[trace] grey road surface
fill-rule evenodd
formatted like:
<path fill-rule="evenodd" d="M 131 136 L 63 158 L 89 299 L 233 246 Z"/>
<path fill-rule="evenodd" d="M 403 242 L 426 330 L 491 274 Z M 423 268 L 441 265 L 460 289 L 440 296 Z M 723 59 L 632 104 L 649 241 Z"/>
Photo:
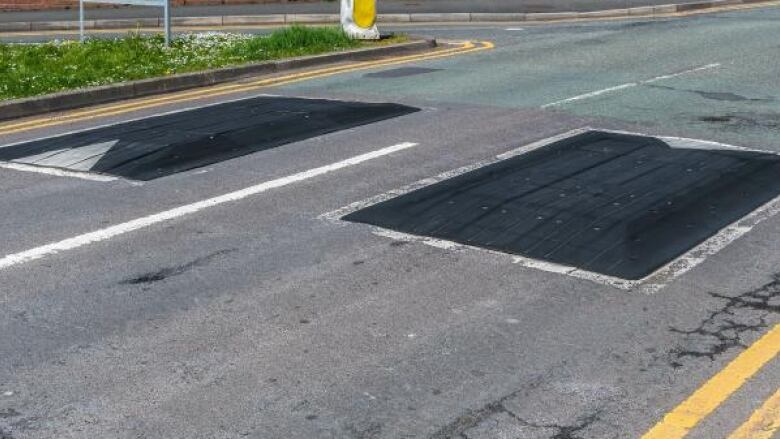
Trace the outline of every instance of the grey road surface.
<path fill-rule="evenodd" d="M 329 134 L 139 184 L 125 180 L 102 182 L 0 168 L 0 254 L 14 254 L 344 160 L 407 141 L 416 146 L 97 242 L 0 268 L 0 435 L 3 439 L 62 438 L 637 438 L 780 320 L 780 217 L 771 215 L 740 238 L 650 294 L 525 266 L 504 255 L 472 249 L 439 247 L 376 235 L 368 226 L 327 221 L 322 214 L 438 174 L 491 159 L 517 147 L 584 126 L 701 139 L 780 153 L 780 105 L 777 82 L 780 9 L 764 9 L 669 20 L 637 20 L 522 27 L 460 27 L 412 29 L 442 38 L 494 41 L 495 50 L 413 64 L 431 70 L 408 76 L 368 77 L 362 71 L 260 91 L 269 94 L 405 104 L 421 108 L 421 112 Z M 690 438 L 725 438 L 780 386 L 780 362 L 775 358 L 692 431 Z M 3 136 L 3 144 L 219 101 L 213 98 Z"/>

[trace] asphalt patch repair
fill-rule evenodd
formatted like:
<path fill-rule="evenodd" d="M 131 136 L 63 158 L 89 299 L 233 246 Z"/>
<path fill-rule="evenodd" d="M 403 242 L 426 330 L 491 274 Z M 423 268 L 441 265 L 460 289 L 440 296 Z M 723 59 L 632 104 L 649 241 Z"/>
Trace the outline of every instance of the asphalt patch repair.
<path fill-rule="evenodd" d="M 369 224 L 413 235 L 431 237 L 550 262 L 628 280 L 642 279 L 780 194 L 780 156 L 767 153 L 727 149 L 673 148 L 658 138 L 609 132 L 589 131 L 431 185 L 348 214 L 343 220 Z"/>
<path fill-rule="evenodd" d="M 112 175 L 137 180 L 150 180 L 201 167 L 260 151 L 346 129 L 412 113 L 420 109 L 392 103 L 365 103 L 314 99 L 262 96 L 153 117 L 69 134 L 0 147 L 0 161 Z"/>
<path fill-rule="evenodd" d="M 371 78 L 398 78 L 430 73 L 441 71 L 442 69 L 411 67 L 401 67 L 403 68 L 398 68 L 365 74 L 364 77 Z"/>

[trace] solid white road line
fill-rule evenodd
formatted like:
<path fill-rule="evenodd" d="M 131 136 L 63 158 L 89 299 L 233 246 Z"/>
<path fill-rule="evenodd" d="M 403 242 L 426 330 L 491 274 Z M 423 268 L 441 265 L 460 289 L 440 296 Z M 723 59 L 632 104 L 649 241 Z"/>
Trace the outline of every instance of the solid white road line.
<path fill-rule="evenodd" d="M 68 177 L 77 178 L 85 180 L 104 182 L 117 180 L 118 178 L 109 176 L 92 173 L 71 171 L 56 168 L 39 166 L 18 163 L 4 162 L 0 162 L 0 168 L 8 169 L 25 172 L 30 172 L 60 177 Z"/>
<path fill-rule="evenodd" d="M 635 87 L 646 84 L 651 84 L 660 81 L 705 70 L 716 68 L 722 65 L 719 63 L 714 63 L 674 73 L 659 76 L 646 80 L 628 83 L 591 92 L 561 100 L 543 105 L 541 108 L 547 108 L 587 99 L 609 93 Z"/>
<path fill-rule="evenodd" d="M 223 204 L 240 200 L 254 195 L 302 181 L 352 166 L 416 146 L 419 144 L 406 142 L 377 150 L 334 163 L 265 182 L 236 191 L 150 215 L 98 230 L 17 253 L 10 254 L 0 259 L 0 270 L 39 259 L 62 252 L 75 249 L 90 244 L 103 241 L 160 223 L 195 213 L 202 210 Z"/>

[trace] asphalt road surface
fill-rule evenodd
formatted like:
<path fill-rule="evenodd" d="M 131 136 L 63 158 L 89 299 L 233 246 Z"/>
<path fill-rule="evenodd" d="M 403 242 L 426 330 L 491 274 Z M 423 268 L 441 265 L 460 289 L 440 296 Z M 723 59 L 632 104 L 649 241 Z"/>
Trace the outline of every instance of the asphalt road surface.
<path fill-rule="evenodd" d="M 631 282 L 495 251 L 416 237 L 338 218 L 351 211 L 513 157 L 520 157 L 583 127 L 664 137 L 676 146 L 773 160 L 780 151 L 780 93 L 778 88 L 780 9 L 770 8 L 665 20 L 622 20 L 521 27 L 440 27 L 403 30 L 453 40 L 492 41 L 494 49 L 225 95 L 99 112 L 66 122 L 44 119 L 21 131 L 0 124 L 0 143 L 7 145 L 100 126 L 88 154 L 44 168 L 17 166 L 0 168 L 0 307 L 0 435 L 3 439 L 62 438 L 635 438 L 759 438 L 772 437 L 772 429 L 755 434 L 758 417 L 777 422 L 780 361 L 777 357 L 780 312 L 780 207 L 747 199 L 750 215 L 648 282 Z M 271 111 L 274 131 L 312 123 L 311 135 L 223 161 L 209 161 L 144 181 L 60 170 L 63 166 L 89 171 L 117 147 L 104 139 L 113 136 L 151 154 L 168 149 L 169 133 L 178 132 L 193 145 L 235 145 L 248 128 L 229 104 L 211 112 L 187 113 L 185 109 L 263 95 L 307 98 Z M 309 99 L 388 103 L 395 113 L 368 120 L 356 113 L 332 118 L 332 126 L 309 120 Z M 44 151 L 38 146 L 14 157 L 32 163 L 76 153 L 64 145 Z M 705 159 L 651 183 L 667 190 L 710 163 Z M 582 180 L 583 192 L 605 181 Z"/>

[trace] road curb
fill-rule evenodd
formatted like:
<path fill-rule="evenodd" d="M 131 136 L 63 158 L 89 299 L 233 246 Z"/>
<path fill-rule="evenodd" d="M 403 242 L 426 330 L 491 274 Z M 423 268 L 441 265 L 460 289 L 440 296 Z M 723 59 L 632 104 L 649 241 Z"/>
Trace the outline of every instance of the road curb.
<path fill-rule="evenodd" d="M 420 39 L 414 41 L 381 47 L 361 49 L 342 52 L 286 59 L 177 75 L 121 83 L 0 102 L 0 121 L 106 103 L 156 94 L 160 94 L 213 85 L 253 76 L 264 75 L 297 69 L 348 61 L 365 61 L 389 56 L 421 52 L 437 47 L 436 39 Z"/>
<path fill-rule="evenodd" d="M 626 17 L 647 16 L 655 16 L 696 11 L 702 11 L 730 6 L 753 4 L 758 6 L 765 2 L 768 6 L 777 2 L 768 0 L 713 0 L 709 1 L 685 3 L 585 12 L 531 13 L 440 13 L 378 14 L 378 22 L 383 23 L 492 22 L 528 22 Z M 172 23 L 178 27 L 266 25 L 299 24 L 317 24 L 338 23 L 339 14 L 279 14 L 277 15 L 253 15 L 202 17 L 175 17 Z M 0 23 L 0 33 L 7 32 L 73 30 L 78 29 L 78 21 L 38 21 L 34 22 L 12 22 Z M 85 21 L 85 28 L 93 30 L 108 29 L 162 27 L 161 19 L 149 18 L 139 19 L 99 19 Z"/>

